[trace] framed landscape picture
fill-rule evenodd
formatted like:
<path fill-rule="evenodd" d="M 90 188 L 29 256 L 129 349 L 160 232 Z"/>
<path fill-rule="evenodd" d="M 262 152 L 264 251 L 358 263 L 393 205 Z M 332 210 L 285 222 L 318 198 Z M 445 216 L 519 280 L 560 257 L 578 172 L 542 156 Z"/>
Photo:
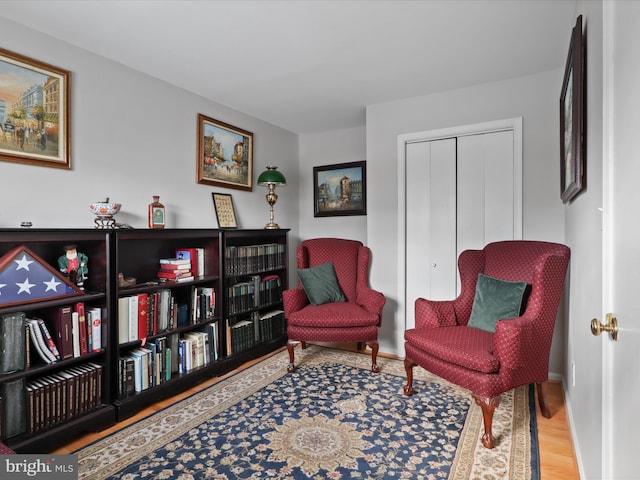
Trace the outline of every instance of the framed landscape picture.
<path fill-rule="evenodd" d="M 71 72 L 19 54 L 0 48 L 0 160 L 66 169 L 70 168 L 70 90 Z"/>
<path fill-rule="evenodd" d="M 560 158 L 561 180 L 561 198 L 564 204 L 568 202 L 583 188 L 583 180 L 585 156 L 583 138 L 584 116 L 584 105 L 583 101 L 584 89 L 584 48 L 582 28 L 582 17 L 578 16 L 575 27 L 573 28 L 568 56 L 563 81 L 560 100 Z"/>
<path fill-rule="evenodd" d="M 243 190 L 252 191 L 253 164 L 253 134 L 247 131 L 199 114 L 198 119 L 197 181 L 198 183 Z"/>
<path fill-rule="evenodd" d="M 355 162 L 313 167 L 314 181 L 313 186 L 314 192 L 314 217 L 320 217 L 358 215 L 366 215 L 366 161 Z"/>

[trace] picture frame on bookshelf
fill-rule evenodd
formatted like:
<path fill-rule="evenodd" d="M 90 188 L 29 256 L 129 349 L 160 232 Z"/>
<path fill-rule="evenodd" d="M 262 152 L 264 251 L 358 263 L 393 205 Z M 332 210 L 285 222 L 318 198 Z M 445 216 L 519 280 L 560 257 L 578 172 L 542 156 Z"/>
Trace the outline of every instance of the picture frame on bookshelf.
<path fill-rule="evenodd" d="M 212 196 L 219 228 L 237 228 L 237 223 L 234 208 L 232 196 L 228 194 L 217 193 L 213 192 Z"/>
<path fill-rule="evenodd" d="M 563 203 L 571 201 L 583 188 L 585 155 L 583 138 L 584 122 L 584 44 L 582 28 L 582 16 L 579 15 L 572 32 L 561 92 L 560 101 L 560 159 L 561 181 L 560 190 Z"/>
<path fill-rule="evenodd" d="M 253 133 L 206 116 L 198 113 L 198 142 L 197 165 L 197 183 L 248 191 L 252 191 L 253 183 Z"/>
<path fill-rule="evenodd" d="M 366 161 L 344 163 L 313 167 L 314 217 L 346 216 L 353 215 L 366 215 Z"/>
<path fill-rule="evenodd" d="M 0 118 L 0 160 L 10 162 L 65 169 L 70 169 L 70 94 L 71 72 L 35 59 L 4 49 L 0 47 L 0 97 L 6 101 L 6 115 Z"/>

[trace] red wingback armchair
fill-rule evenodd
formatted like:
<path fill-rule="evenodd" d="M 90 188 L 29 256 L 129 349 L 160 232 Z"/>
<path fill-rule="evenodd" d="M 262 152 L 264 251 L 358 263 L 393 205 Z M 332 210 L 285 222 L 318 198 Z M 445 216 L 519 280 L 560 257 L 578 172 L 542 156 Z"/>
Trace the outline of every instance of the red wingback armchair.
<path fill-rule="evenodd" d="M 284 312 L 287 320 L 288 348 L 290 362 L 288 368 L 289 373 L 294 372 L 294 347 L 301 342 L 304 349 L 307 341 L 330 342 L 363 342 L 372 349 L 372 372 L 377 373 L 378 333 L 383 308 L 386 300 L 383 294 L 368 287 L 368 277 L 370 258 L 370 249 L 358 241 L 334 238 L 318 238 L 303 241 L 298 247 L 296 252 L 298 269 L 306 269 L 331 262 L 334 266 L 338 284 L 346 300 L 315 305 L 311 304 L 300 281 L 297 288 L 283 291 Z"/>
<path fill-rule="evenodd" d="M 415 301 L 415 327 L 405 331 L 405 368 L 408 380 L 403 392 L 408 396 L 413 394 L 413 367 L 417 365 L 455 384 L 470 390 L 475 401 L 482 409 L 485 429 L 482 439 L 483 446 L 490 448 L 496 446 L 492 430 L 493 411 L 498 407 L 501 394 L 521 385 L 537 383 L 538 399 L 542 413 L 547 419 L 551 416 L 546 397 L 549 358 L 554 326 L 559 304 L 563 291 L 570 252 L 568 247 L 556 243 L 514 240 L 490 243 L 482 250 L 468 250 L 461 253 L 458 263 L 462 288 L 458 297 L 451 301 L 431 301 L 420 298 Z M 476 284 L 480 273 L 495 278 L 512 282 L 527 282 L 527 288 L 523 302 L 523 312 L 519 317 L 497 320 L 494 333 L 468 326 L 476 293 Z"/>

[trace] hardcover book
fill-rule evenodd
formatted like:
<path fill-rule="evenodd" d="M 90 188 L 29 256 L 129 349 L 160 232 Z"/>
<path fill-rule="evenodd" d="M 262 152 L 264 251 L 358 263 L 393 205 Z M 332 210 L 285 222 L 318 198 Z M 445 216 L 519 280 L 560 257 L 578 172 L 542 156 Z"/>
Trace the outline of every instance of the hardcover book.
<path fill-rule="evenodd" d="M 73 357 L 73 339 L 72 332 L 73 328 L 72 321 L 72 310 L 70 306 L 61 306 L 51 311 L 49 316 L 53 330 L 54 339 L 58 346 L 61 358 L 66 359 Z"/>
<path fill-rule="evenodd" d="M 21 312 L 14 312 L 16 313 L 5 314 L 0 317 L 0 374 L 4 374 L 25 369 L 25 327 L 24 329 L 25 314 Z"/>

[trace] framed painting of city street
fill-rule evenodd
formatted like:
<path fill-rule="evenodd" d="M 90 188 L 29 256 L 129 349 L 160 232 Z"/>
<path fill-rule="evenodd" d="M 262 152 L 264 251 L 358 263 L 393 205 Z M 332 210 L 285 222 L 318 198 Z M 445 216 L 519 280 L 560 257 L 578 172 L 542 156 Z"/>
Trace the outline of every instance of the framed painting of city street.
<path fill-rule="evenodd" d="M 198 113 L 198 143 L 197 166 L 197 183 L 242 190 L 252 191 L 253 163 L 253 134 L 247 131 L 219 121 Z"/>
<path fill-rule="evenodd" d="M 4 161 L 66 169 L 70 169 L 70 92 L 71 72 L 22 55 L 0 48 L 0 160 Z"/>
<path fill-rule="evenodd" d="M 314 197 L 314 217 L 344 216 L 353 215 L 366 215 L 366 161 L 353 162 L 313 167 L 314 181 L 313 185 Z"/>

